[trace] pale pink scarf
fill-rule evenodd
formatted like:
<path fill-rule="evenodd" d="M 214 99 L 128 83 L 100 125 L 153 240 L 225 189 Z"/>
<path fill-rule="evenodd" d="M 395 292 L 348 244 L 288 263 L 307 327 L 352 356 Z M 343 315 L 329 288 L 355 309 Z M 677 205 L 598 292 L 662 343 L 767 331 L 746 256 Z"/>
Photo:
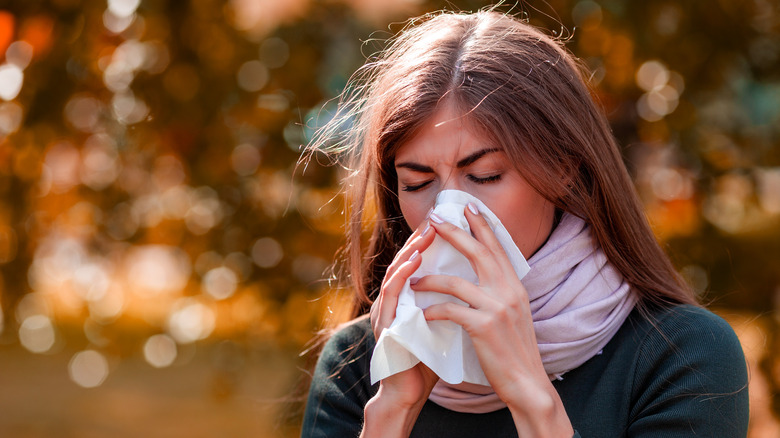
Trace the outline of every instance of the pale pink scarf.
<path fill-rule="evenodd" d="M 636 299 L 629 285 L 610 263 L 592 236 L 590 227 L 578 217 L 565 213 L 548 240 L 528 261 L 531 271 L 521 280 L 528 292 L 538 345 L 544 367 L 551 379 L 560 378 L 566 372 L 579 366 L 600 352 L 622 325 L 634 306 Z M 471 413 L 483 413 L 495 411 L 507 406 L 490 387 L 468 383 L 452 384 L 439 380 L 428 399 L 450 410 Z"/>

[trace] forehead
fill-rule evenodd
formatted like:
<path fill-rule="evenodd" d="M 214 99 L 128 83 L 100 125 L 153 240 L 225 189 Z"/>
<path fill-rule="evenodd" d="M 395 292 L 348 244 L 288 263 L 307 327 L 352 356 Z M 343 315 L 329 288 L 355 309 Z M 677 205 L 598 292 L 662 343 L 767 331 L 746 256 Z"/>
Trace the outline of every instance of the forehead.
<path fill-rule="evenodd" d="M 487 136 L 483 134 L 467 116 L 454 109 L 452 105 L 446 105 L 431 116 L 429 120 L 425 122 L 417 134 L 410 140 L 400 146 L 395 155 L 395 162 L 410 160 L 435 160 L 456 161 L 479 150 L 487 148 L 501 148 Z"/>

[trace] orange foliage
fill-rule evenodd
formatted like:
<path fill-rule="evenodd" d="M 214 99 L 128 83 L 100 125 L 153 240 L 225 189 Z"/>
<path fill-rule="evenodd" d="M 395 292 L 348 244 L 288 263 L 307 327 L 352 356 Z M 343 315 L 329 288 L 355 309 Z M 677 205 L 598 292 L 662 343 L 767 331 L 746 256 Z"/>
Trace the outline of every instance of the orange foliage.
<path fill-rule="evenodd" d="M 674 237 L 688 236 L 693 234 L 700 228 L 701 220 L 697 204 L 694 199 L 675 199 L 668 201 L 655 203 L 647 206 L 647 214 L 650 221 L 657 236 L 662 240 L 668 239 Z"/>
<path fill-rule="evenodd" d="M 0 11 L 0 54 L 4 54 L 8 46 L 11 44 L 14 33 L 14 29 L 15 21 L 14 16 L 8 12 L 4 11 Z"/>
<path fill-rule="evenodd" d="M 33 47 L 33 52 L 34 56 L 39 57 L 47 52 L 51 48 L 54 26 L 54 20 L 47 16 L 39 15 L 28 18 L 24 21 L 20 29 L 20 39 L 25 41 Z"/>

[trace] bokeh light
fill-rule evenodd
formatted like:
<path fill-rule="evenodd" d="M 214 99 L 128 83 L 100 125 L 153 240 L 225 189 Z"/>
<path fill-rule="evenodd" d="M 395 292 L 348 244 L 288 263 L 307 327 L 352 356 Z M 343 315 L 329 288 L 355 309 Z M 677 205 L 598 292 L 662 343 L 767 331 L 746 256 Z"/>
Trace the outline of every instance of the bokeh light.
<path fill-rule="evenodd" d="M 184 298 L 177 301 L 173 307 L 167 323 L 169 334 L 179 343 L 186 344 L 207 338 L 214 329 L 216 317 L 213 310 L 205 304 L 198 301 L 192 298 Z"/>
<path fill-rule="evenodd" d="M 98 299 L 89 300 L 87 304 L 90 317 L 99 322 L 107 324 L 113 322 L 121 315 L 125 308 L 126 302 L 125 294 L 121 286 L 117 283 L 112 283 L 106 293 Z"/>
<path fill-rule="evenodd" d="M 103 111 L 103 106 L 101 102 L 95 98 L 87 94 L 77 94 L 72 97 L 65 106 L 64 113 L 66 120 L 74 126 L 75 128 L 85 132 L 93 132 L 98 129 L 102 111 Z"/>
<path fill-rule="evenodd" d="M 642 118 L 648 121 L 657 121 L 675 111 L 679 102 L 679 98 L 684 88 L 684 80 L 679 73 L 671 71 L 660 61 L 652 60 L 642 64 L 636 72 L 636 82 L 639 87 L 647 92 L 637 100 L 637 111 Z"/>
<path fill-rule="evenodd" d="M 14 65 L 23 71 L 30 63 L 33 55 L 33 47 L 27 41 L 15 41 L 8 46 L 5 53 L 7 62 Z"/>
<path fill-rule="evenodd" d="M 68 191 L 79 183 L 79 176 L 80 154 L 77 148 L 71 143 L 67 141 L 62 141 L 52 145 L 46 153 L 43 165 L 46 167 L 51 184 L 51 188 L 54 193 L 62 193 Z"/>
<path fill-rule="evenodd" d="M 97 351 L 93 350 L 85 350 L 77 353 L 71 358 L 68 368 L 69 375 L 72 381 L 78 385 L 85 388 L 92 388 L 100 386 L 106 379 L 109 373 L 109 367 L 108 362 L 104 355 Z"/>
<path fill-rule="evenodd" d="M 237 73 L 237 80 L 240 87 L 249 92 L 253 92 L 261 90 L 267 83 L 270 77 L 268 69 L 265 64 L 258 60 L 252 60 L 244 63 L 239 69 Z"/>
<path fill-rule="evenodd" d="M 147 106 L 142 100 L 138 99 L 131 93 L 123 93 L 121 94 L 115 94 L 112 100 L 112 107 L 114 115 L 119 122 L 123 124 L 134 124 L 144 120 L 147 116 L 149 111 Z"/>
<path fill-rule="evenodd" d="M 698 265 L 688 265 L 681 268 L 680 273 L 686 281 L 692 288 L 697 295 L 698 296 L 703 296 L 706 292 L 709 285 L 709 276 L 705 269 Z"/>
<path fill-rule="evenodd" d="M 129 251 L 125 263 L 127 274 L 127 281 L 134 293 L 147 296 L 154 296 L 181 292 L 189 279 L 191 268 L 190 260 L 181 249 L 162 245 L 147 245 L 133 248 Z"/>
<path fill-rule="evenodd" d="M 107 9 L 103 14 L 102 19 L 104 27 L 111 32 L 115 34 L 118 34 L 126 30 L 135 20 L 135 15 L 125 16 L 118 16 L 114 14 L 114 13 Z"/>
<path fill-rule="evenodd" d="M 257 103 L 257 107 L 263 109 L 273 112 L 282 112 L 288 109 L 290 104 L 289 99 L 284 95 L 280 93 L 271 93 L 269 94 L 262 94 L 258 96 Z"/>
<path fill-rule="evenodd" d="M 94 190 L 99 191 L 104 189 L 115 182 L 120 172 L 120 164 L 118 151 L 115 143 L 112 138 L 104 134 L 96 134 L 89 137 L 85 142 L 82 148 L 81 153 L 80 179 L 83 184 Z"/>
<path fill-rule="evenodd" d="M 270 68 L 280 68 L 288 61 L 290 53 L 288 44 L 283 39 L 275 37 L 272 37 L 267 39 L 260 45 L 259 52 L 260 61 Z"/>
<path fill-rule="evenodd" d="M 238 284 L 238 280 L 237 276 L 233 270 L 224 266 L 219 266 L 208 271 L 203 277 L 202 288 L 205 293 L 215 299 L 222 300 L 231 297 L 235 292 Z"/>
<path fill-rule="evenodd" d="M 0 104 L 0 137 L 11 134 L 17 131 L 21 124 L 23 117 L 23 108 L 18 104 L 14 102 L 5 102 Z"/>
<path fill-rule="evenodd" d="M 125 17 L 133 15 L 140 4 L 140 0 L 108 0 L 108 10 L 112 13 L 118 17 Z"/>
<path fill-rule="evenodd" d="M 596 2 L 589 0 L 581 0 L 574 5 L 571 15 L 575 25 L 579 27 L 595 27 L 599 25 L 603 18 L 603 14 L 601 6 Z"/>
<path fill-rule="evenodd" d="M 780 167 L 772 168 L 760 168 L 756 169 L 757 185 L 758 183 L 757 192 L 761 207 L 768 213 L 772 215 L 776 215 L 780 214 Z"/>
<path fill-rule="evenodd" d="M 175 360 L 177 356 L 177 347 L 175 342 L 171 337 L 164 334 L 150 336 L 144 344 L 143 351 L 145 360 L 151 365 L 156 368 L 163 368 L 171 365 Z"/>
<path fill-rule="evenodd" d="M 19 341 L 24 348 L 34 353 L 44 353 L 49 351 L 55 343 L 56 337 L 55 330 L 51 320 L 45 315 L 36 314 L 24 318 L 19 329 Z"/>
<path fill-rule="evenodd" d="M 637 85 L 645 91 L 650 91 L 659 89 L 663 87 L 668 83 L 669 77 L 669 71 L 661 62 L 655 60 L 651 61 L 648 61 L 642 64 L 637 71 L 636 76 Z"/>
<path fill-rule="evenodd" d="M 0 99 L 8 101 L 15 99 L 21 90 L 24 78 L 24 74 L 21 68 L 14 64 L 2 64 L 0 67 Z"/>
<path fill-rule="evenodd" d="M 274 239 L 270 237 L 265 237 L 257 240 L 252 247 L 252 258 L 255 264 L 262 268 L 271 268 L 277 265 L 281 261 L 284 254 L 281 245 Z"/>
<path fill-rule="evenodd" d="M 258 148 L 250 144 L 239 144 L 234 148 L 231 154 L 231 164 L 233 169 L 238 175 L 247 176 L 254 174 L 261 162 L 261 156 Z"/>

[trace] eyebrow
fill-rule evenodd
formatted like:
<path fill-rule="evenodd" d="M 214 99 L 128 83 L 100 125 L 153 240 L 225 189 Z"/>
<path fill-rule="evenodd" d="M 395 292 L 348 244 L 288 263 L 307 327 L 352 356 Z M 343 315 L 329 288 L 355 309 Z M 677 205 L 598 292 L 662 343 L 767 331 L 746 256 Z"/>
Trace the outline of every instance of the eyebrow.
<path fill-rule="evenodd" d="M 460 169 L 470 165 L 489 153 L 500 151 L 502 149 L 496 148 L 486 148 L 475 152 L 460 160 L 456 163 L 456 167 Z M 433 169 L 428 166 L 413 162 L 402 162 L 395 165 L 396 168 L 403 168 L 422 173 L 433 173 Z"/>

